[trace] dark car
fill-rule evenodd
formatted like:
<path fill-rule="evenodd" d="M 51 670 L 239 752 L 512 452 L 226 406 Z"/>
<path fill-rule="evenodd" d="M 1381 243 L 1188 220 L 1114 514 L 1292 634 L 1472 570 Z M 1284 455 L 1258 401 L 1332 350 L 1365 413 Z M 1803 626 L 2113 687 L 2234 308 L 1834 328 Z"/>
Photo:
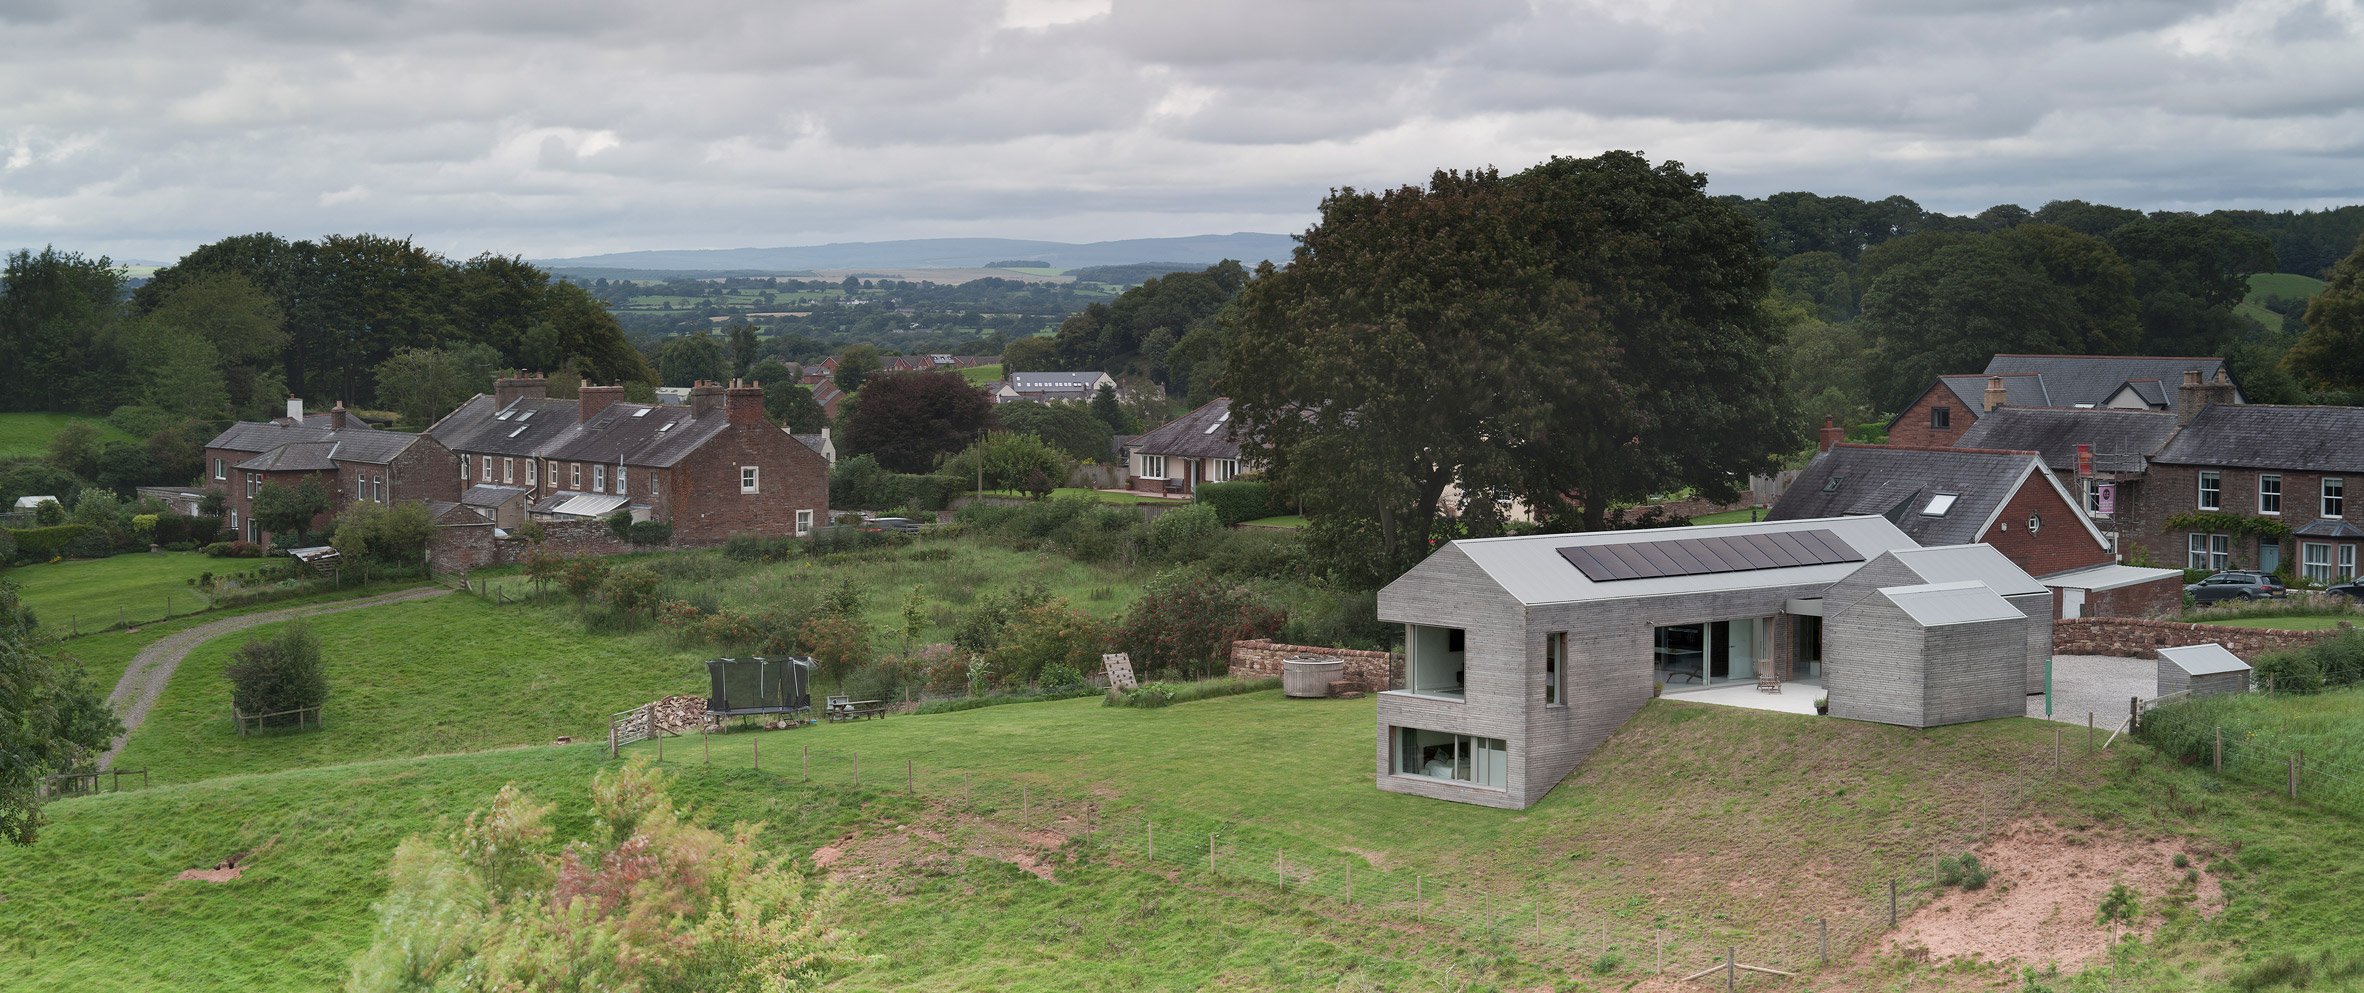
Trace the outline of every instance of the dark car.
<path fill-rule="evenodd" d="M 881 517 L 865 522 L 862 526 L 864 530 L 875 531 L 893 531 L 911 534 L 917 534 L 921 529 L 921 523 L 907 518 L 891 517 Z"/>
<path fill-rule="evenodd" d="M 2359 600 L 2364 600 L 2364 578 L 2328 587 L 2324 592 Z"/>
<path fill-rule="evenodd" d="M 2211 603 L 2226 600 L 2248 600 L 2287 597 L 2287 589 L 2270 574 L 2244 571 L 2222 571 L 2185 587 L 2185 591 L 2197 603 Z"/>

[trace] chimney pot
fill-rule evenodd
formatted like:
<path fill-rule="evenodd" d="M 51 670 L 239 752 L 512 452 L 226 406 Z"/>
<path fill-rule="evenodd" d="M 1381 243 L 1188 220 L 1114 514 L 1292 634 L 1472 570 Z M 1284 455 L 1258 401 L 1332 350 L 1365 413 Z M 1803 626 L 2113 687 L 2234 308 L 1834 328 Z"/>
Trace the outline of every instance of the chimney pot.
<path fill-rule="evenodd" d="M 1825 423 L 1819 430 L 1818 451 L 1825 452 L 1830 450 L 1844 438 L 1844 431 L 1836 426 L 1833 418 L 1826 416 Z M 823 435 L 826 437 L 826 428 Z"/>
<path fill-rule="evenodd" d="M 1991 411 L 2004 405 L 2007 399 L 2008 392 L 2002 377 L 1998 375 L 1989 377 L 1983 396 L 1983 411 Z"/>
<path fill-rule="evenodd" d="M 760 386 L 746 384 L 739 380 L 733 380 L 733 385 L 724 391 L 724 402 L 727 420 L 734 425 L 768 425 L 764 408 L 764 395 Z"/>
<path fill-rule="evenodd" d="M 329 413 L 331 430 L 343 430 L 347 425 L 347 408 L 340 399 L 331 409 Z"/>
<path fill-rule="evenodd" d="M 2197 386 L 2202 384 L 2202 380 L 2201 375 L 2197 369 L 2187 369 L 2183 374 L 2182 385 L 2187 386 Z"/>
<path fill-rule="evenodd" d="M 290 394 L 287 399 L 286 410 L 286 416 L 294 424 L 301 425 L 304 415 L 303 401 L 298 395 Z"/>

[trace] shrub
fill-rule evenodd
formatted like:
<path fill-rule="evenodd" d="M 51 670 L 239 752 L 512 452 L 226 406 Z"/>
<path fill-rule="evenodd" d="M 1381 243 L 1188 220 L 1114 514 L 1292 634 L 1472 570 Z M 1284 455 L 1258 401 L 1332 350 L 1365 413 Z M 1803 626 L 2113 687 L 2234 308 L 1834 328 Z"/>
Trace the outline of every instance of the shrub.
<path fill-rule="evenodd" d="M 2271 686 L 2275 692 L 2305 695 L 2319 692 L 2325 687 L 2325 675 L 2320 664 L 2311 651 L 2299 650 L 2269 653 L 2259 657 L 2253 665 L 2253 678 L 2259 686 Z"/>
<path fill-rule="evenodd" d="M 823 677 L 841 680 L 871 663 L 875 657 L 870 629 L 857 617 L 824 614 L 806 619 L 797 632 L 798 651 L 814 658 Z"/>
<path fill-rule="evenodd" d="M 568 559 L 558 573 L 559 584 L 580 604 L 586 604 L 601 589 L 607 578 L 609 567 L 600 559 L 588 557 Z"/>
<path fill-rule="evenodd" d="M 978 655 L 990 655 L 1000 647 L 1008 625 L 1018 614 L 1052 600 L 1048 590 L 1039 583 L 1029 583 L 999 594 L 989 593 L 979 597 L 976 604 L 954 629 L 953 645 L 963 651 Z"/>
<path fill-rule="evenodd" d="M 1110 692 L 1103 703 L 1107 706 L 1141 708 L 1160 708 L 1180 703 L 1280 688 L 1281 682 L 1278 678 L 1244 679 L 1226 677 L 1192 682 L 1149 682 L 1127 692 Z"/>
<path fill-rule="evenodd" d="M 625 536 L 630 543 L 636 546 L 651 546 L 668 544 L 672 536 L 672 527 L 668 523 L 652 520 L 634 522 L 629 525 Z"/>
<path fill-rule="evenodd" d="M 17 555 L 26 560 L 46 561 L 60 556 L 89 530 L 88 526 L 80 524 L 59 524 L 27 529 L 12 529 L 11 533 L 17 547 Z"/>
<path fill-rule="evenodd" d="M 1335 591 L 1318 593 L 1291 616 L 1282 634 L 1282 640 L 1296 644 L 1370 650 L 1388 650 L 1402 637 L 1402 626 L 1379 621 L 1376 612 L 1376 591 Z"/>
<path fill-rule="evenodd" d="M 1280 632 L 1287 621 L 1286 612 L 1263 601 L 1245 588 L 1203 575 L 1163 576 L 1153 582 L 1127 613 L 1117 640 L 1142 671 L 1204 676 L 1223 670 L 1232 641 L 1246 638 L 1269 638 Z"/>
<path fill-rule="evenodd" d="M 317 639 L 304 624 L 295 621 L 274 637 L 250 640 L 235 650 L 226 674 L 232 685 L 233 703 L 237 710 L 249 715 L 269 714 L 321 706 L 329 694 Z"/>
<path fill-rule="evenodd" d="M 736 534 L 727 539 L 722 549 L 722 555 L 734 561 L 755 563 L 783 561 L 795 555 L 798 545 L 797 540 L 790 537 L 753 534 Z"/>
<path fill-rule="evenodd" d="M 215 542 L 203 547 L 203 554 L 213 557 L 232 558 L 260 558 L 263 551 L 259 544 L 242 541 Z"/>
<path fill-rule="evenodd" d="M 600 597 L 610 607 L 632 618 L 653 617 L 661 601 L 661 577 L 654 571 L 642 566 L 632 566 L 612 571 L 600 585 Z"/>
<path fill-rule="evenodd" d="M 1313 577 L 1312 563 L 1303 538 L 1299 532 L 1268 529 L 1225 530 L 1209 543 L 1202 561 L 1207 573 L 1220 577 L 1293 581 L 1307 581 Z"/>
<path fill-rule="evenodd" d="M 141 543 L 154 543 L 161 515 L 155 514 L 137 514 L 132 517 L 132 529 L 135 540 Z"/>
<path fill-rule="evenodd" d="M 2135 892 L 2122 883 L 2116 883 L 2098 906 L 2097 923 L 2105 925 L 2115 921 L 2132 924 L 2140 915 L 2139 898 Z"/>
<path fill-rule="evenodd" d="M 1195 500 L 1214 509 L 1224 525 L 1235 525 L 1245 521 L 1281 515 L 1289 512 L 1286 506 L 1276 504 L 1271 484 L 1265 481 L 1247 480 L 1202 484 L 1195 490 Z"/>
<path fill-rule="evenodd" d="M 1222 534 L 1224 525 L 1214 507 L 1200 504 L 1168 510 L 1149 522 L 1147 546 L 1151 555 L 1169 561 L 1194 561 L 1201 557 L 1212 543 Z"/>
<path fill-rule="evenodd" d="M 426 546 L 435 528 L 423 503 L 380 504 L 363 502 L 353 504 L 337 518 L 331 543 L 346 561 L 400 565 L 414 565 L 424 560 Z"/>
<path fill-rule="evenodd" d="M 1053 600 L 1024 609 L 1011 619 L 1000 642 L 989 658 L 994 670 L 1011 684 L 1035 684 L 1049 668 L 1062 667 L 1080 681 L 1080 672 L 1097 667 L 1098 657 L 1107 650 L 1110 634 L 1107 622 L 1071 609 L 1061 600 Z"/>
<path fill-rule="evenodd" d="M 17 557 L 18 549 L 17 540 L 13 531 L 6 529 L 0 529 L 0 565 L 4 565 L 12 561 Z"/>
<path fill-rule="evenodd" d="M 901 697 L 908 676 L 890 661 L 874 661 L 850 672 L 840 682 L 840 692 L 855 699 L 864 700 L 893 701 Z"/>
<path fill-rule="evenodd" d="M 1966 853 L 1959 856 L 1947 856 L 1937 861 L 1937 881 L 1944 886 L 1957 886 L 1966 890 L 1977 890 L 1983 888 L 1990 878 L 1990 873 L 1981 864 L 1975 855 Z"/>

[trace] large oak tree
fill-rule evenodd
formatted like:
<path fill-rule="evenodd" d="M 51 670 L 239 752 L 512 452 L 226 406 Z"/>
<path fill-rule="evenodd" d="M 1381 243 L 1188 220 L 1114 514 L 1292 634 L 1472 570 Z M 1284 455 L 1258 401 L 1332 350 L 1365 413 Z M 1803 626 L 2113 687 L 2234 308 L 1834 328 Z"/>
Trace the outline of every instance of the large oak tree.
<path fill-rule="evenodd" d="M 1240 298 L 1226 350 L 1224 388 L 1243 436 L 1266 451 L 1270 473 L 1314 512 L 1314 541 L 1341 578 L 1378 583 L 1418 560 L 1437 540 L 1494 527 L 1503 501 L 1524 500 L 1556 526 L 1601 529 L 1615 504 L 1682 487 L 1727 497 L 1799 442 L 1777 368 L 1781 333 L 1760 305 L 1769 287 L 1769 265 L 1747 214 L 1704 195 L 1705 176 L 1625 151 L 1587 159 L 1556 158 L 1510 177 L 1491 170 L 1436 173 L 1425 188 L 1333 191 L 1285 270 L 1263 266 Z M 1457 484 L 1463 504 L 1448 508 L 1445 493 Z"/>

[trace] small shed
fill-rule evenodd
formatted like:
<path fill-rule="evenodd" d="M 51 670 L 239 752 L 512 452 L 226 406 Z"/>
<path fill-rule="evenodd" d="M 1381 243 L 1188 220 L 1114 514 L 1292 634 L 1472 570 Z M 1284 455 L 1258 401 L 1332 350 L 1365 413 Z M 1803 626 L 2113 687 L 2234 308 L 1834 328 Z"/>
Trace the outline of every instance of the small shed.
<path fill-rule="evenodd" d="M 809 683 L 814 660 L 802 656 L 782 658 L 749 657 L 711 659 L 707 663 L 710 679 L 710 693 L 707 704 L 707 714 L 720 716 L 799 713 L 810 710 Z"/>
<path fill-rule="evenodd" d="M 46 503 L 59 503 L 58 498 L 53 495 L 30 495 L 17 497 L 12 508 L 16 511 L 35 511 L 42 505 Z"/>
<path fill-rule="evenodd" d="M 2219 643 L 2204 643 L 2199 645 L 2160 648 L 2157 672 L 2157 694 L 2161 697 L 2188 691 L 2191 696 L 2247 693 L 2250 687 L 2251 667 Z"/>
<path fill-rule="evenodd" d="M 2029 616 L 1981 581 L 1882 588 L 1824 618 L 1825 681 L 1831 716 L 1913 727 L 1926 727 L 2023 715 Z"/>

